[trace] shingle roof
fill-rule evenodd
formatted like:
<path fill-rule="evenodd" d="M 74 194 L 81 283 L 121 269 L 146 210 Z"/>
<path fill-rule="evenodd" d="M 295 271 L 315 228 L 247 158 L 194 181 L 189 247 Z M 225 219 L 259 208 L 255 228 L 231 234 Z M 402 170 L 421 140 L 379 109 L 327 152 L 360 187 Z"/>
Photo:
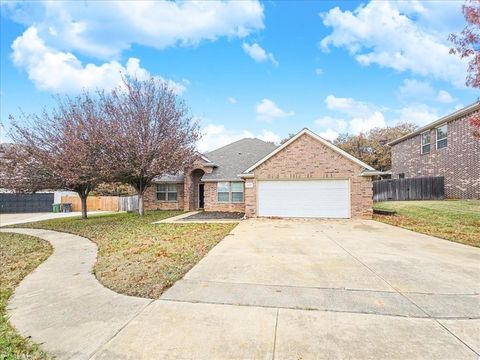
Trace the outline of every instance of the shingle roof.
<path fill-rule="evenodd" d="M 254 138 L 245 138 L 205 154 L 207 158 L 218 166 L 209 174 L 205 174 L 201 179 L 205 181 L 230 180 L 241 180 L 237 175 L 241 173 L 271 152 L 276 149 L 277 146 L 272 143 L 267 142 Z"/>
<path fill-rule="evenodd" d="M 177 174 L 166 174 L 160 177 L 159 176 L 155 177 L 152 181 L 154 183 L 180 183 L 184 182 L 184 175 L 182 171 L 181 173 Z"/>

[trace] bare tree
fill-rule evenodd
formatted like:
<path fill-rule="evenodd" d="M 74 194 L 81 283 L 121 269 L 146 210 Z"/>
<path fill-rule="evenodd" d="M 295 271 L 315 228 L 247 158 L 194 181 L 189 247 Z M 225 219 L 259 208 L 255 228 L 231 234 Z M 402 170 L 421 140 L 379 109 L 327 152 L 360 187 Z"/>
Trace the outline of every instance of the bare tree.
<path fill-rule="evenodd" d="M 7 168 L 10 188 L 26 191 L 34 191 L 42 189 L 63 189 L 77 192 L 81 199 L 82 209 L 82 218 L 87 219 L 87 197 L 89 192 L 106 177 L 107 173 L 102 166 L 105 162 L 101 159 L 105 156 L 104 146 L 106 130 L 98 100 L 86 92 L 76 97 L 57 97 L 55 107 L 50 111 L 44 110 L 40 115 L 23 113 L 18 120 L 11 116 L 12 125 L 11 138 L 16 142 L 6 157 L 8 164 Z"/>
<path fill-rule="evenodd" d="M 154 177 L 169 173 L 175 173 L 181 171 L 193 161 L 195 154 L 195 146 L 199 136 L 198 126 L 194 123 L 184 102 L 166 83 L 153 78 L 143 80 L 124 78 L 122 85 L 109 92 L 102 95 L 102 107 L 105 112 L 110 134 L 108 149 L 108 167 L 112 173 L 112 180 L 130 184 L 136 191 L 139 196 L 139 214 L 144 216 L 144 192 L 152 183 Z"/>

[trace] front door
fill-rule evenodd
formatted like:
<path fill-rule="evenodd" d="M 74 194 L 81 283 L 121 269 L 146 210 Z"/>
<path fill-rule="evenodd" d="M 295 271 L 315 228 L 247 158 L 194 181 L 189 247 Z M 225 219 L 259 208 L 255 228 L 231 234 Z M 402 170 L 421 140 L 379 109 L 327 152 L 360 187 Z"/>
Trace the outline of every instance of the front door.
<path fill-rule="evenodd" d="M 198 187 L 198 207 L 199 209 L 203 209 L 204 207 L 204 184 L 199 184 Z"/>

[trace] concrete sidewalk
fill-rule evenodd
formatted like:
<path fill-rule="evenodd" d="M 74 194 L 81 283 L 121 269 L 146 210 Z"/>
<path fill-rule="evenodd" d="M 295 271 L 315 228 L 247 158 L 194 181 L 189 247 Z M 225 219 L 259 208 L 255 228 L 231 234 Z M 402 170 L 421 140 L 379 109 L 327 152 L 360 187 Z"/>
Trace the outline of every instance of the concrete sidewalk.
<path fill-rule="evenodd" d="M 99 348 L 110 340 L 151 302 L 152 300 L 121 295 L 110 290 L 101 285 L 91 272 L 96 259 L 97 249 L 96 245 L 88 239 L 74 235 L 45 230 L 31 229 L 0 229 L 1 232 L 13 232 L 35 236 L 50 242 L 54 248 L 53 254 L 21 282 L 9 302 L 7 309 L 11 324 L 25 337 L 31 337 L 32 341 L 41 344 L 42 349 L 60 359 L 89 359 Z"/>
<path fill-rule="evenodd" d="M 81 216 L 81 212 L 59 213 L 53 213 L 26 213 L 4 214 L 0 214 L 0 227 L 5 226 L 16 225 L 52 219 L 62 218 L 69 217 Z M 113 212 L 107 211 L 88 211 L 88 216 L 100 214 L 107 214 Z"/>
<path fill-rule="evenodd" d="M 172 217 L 171 217 L 154 222 L 151 224 L 180 224 L 199 223 L 203 223 L 207 224 L 209 223 L 213 224 L 218 223 L 238 223 L 244 219 L 190 219 L 186 219 L 188 218 L 201 212 L 202 211 L 191 211 Z"/>

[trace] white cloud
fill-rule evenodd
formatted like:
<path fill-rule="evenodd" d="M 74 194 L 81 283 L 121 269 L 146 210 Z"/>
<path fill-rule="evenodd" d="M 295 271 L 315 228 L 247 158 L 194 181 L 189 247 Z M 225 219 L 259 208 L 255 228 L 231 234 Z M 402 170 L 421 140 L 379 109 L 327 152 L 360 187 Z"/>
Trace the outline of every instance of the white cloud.
<path fill-rule="evenodd" d="M 177 45 L 188 46 L 196 45 L 205 40 L 213 41 L 221 37 L 244 37 L 257 30 L 264 28 L 263 17 L 263 6 L 257 1 L 127 1 L 110 1 L 98 2 L 76 1 L 38 1 L 34 2 L 7 2 L 3 7 L 12 19 L 27 26 L 34 26 L 38 29 L 39 35 L 50 46 L 66 51 L 72 51 L 98 58 L 108 59 L 117 57 L 134 44 L 161 49 Z"/>
<path fill-rule="evenodd" d="M 296 114 L 292 111 L 285 111 L 280 108 L 271 100 L 265 98 L 261 102 L 257 104 L 256 109 L 256 116 L 258 120 L 263 120 L 268 121 L 272 120 L 276 118 L 281 118 L 290 117 Z"/>
<path fill-rule="evenodd" d="M 466 62 L 453 55 L 449 54 L 450 45 L 447 39 L 449 31 L 459 29 L 447 29 L 445 25 L 435 21 L 431 14 L 439 11 L 438 7 L 444 11 L 451 11 L 451 5 L 445 6 L 441 2 L 430 7 L 416 1 L 410 2 L 388 1 L 371 1 L 366 5 L 362 5 L 353 11 L 343 11 L 336 7 L 322 15 L 324 25 L 332 28 L 332 32 L 320 41 L 320 45 L 326 51 L 332 46 L 347 49 L 350 53 L 361 64 L 367 66 L 373 64 L 391 68 L 401 72 L 408 71 L 421 76 L 428 76 L 450 82 L 459 87 L 463 87 L 466 71 Z M 458 5 L 458 17 L 461 17 L 461 9 Z"/>
<path fill-rule="evenodd" d="M 318 75 L 322 75 L 324 73 L 323 70 L 324 69 L 318 68 L 315 69 L 315 74 Z"/>
<path fill-rule="evenodd" d="M 333 136 L 335 131 L 337 133 L 346 132 L 350 134 L 357 134 L 361 132 L 367 132 L 373 128 L 386 126 L 386 122 L 383 113 L 374 105 L 351 98 L 343 98 L 332 95 L 328 95 L 325 100 L 326 105 L 329 110 L 338 112 L 349 117 L 347 121 L 342 118 L 335 118 L 328 116 L 321 117 L 315 121 L 315 126 L 322 128 L 327 128 L 325 135 Z"/>
<path fill-rule="evenodd" d="M 425 125 L 438 119 L 439 117 L 436 110 L 431 108 L 426 105 L 422 104 L 417 104 L 404 107 L 396 111 L 398 118 L 395 122 L 407 122 L 414 123 L 420 126 Z"/>
<path fill-rule="evenodd" d="M 37 29 L 32 26 L 14 41 L 12 45 L 12 59 L 15 65 L 27 71 L 29 79 L 33 81 L 36 87 L 42 90 L 48 90 L 58 92 L 70 92 L 85 89 L 103 88 L 108 89 L 120 84 L 122 74 L 129 76 L 135 76 L 141 79 L 147 79 L 151 74 L 140 66 L 140 60 L 136 58 L 129 58 L 125 65 L 113 60 L 101 65 L 90 64 L 83 65 L 79 59 L 71 53 L 59 51 L 49 47 L 45 43 L 38 35 Z M 178 93 L 182 93 L 185 89 L 185 79 L 182 84 L 156 76 L 161 80 L 166 81 Z"/>
<path fill-rule="evenodd" d="M 431 99 L 434 95 L 434 90 L 428 82 L 424 81 L 419 81 L 415 79 L 404 79 L 403 83 L 399 88 L 397 94 L 400 99 L 405 100 L 415 100 L 419 101 L 420 100 Z"/>
<path fill-rule="evenodd" d="M 247 130 L 233 130 L 227 129 L 224 125 L 212 124 L 208 124 L 202 129 L 203 136 L 197 143 L 197 147 L 200 152 L 205 152 L 210 151 L 244 138 L 258 138 L 264 141 L 269 141 L 278 144 L 281 139 L 278 135 L 268 130 L 263 129 L 261 133 L 255 134 Z"/>
<path fill-rule="evenodd" d="M 234 97 L 228 97 L 228 99 L 227 99 L 229 103 L 234 104 L 238 103 L 237 102 L 237 99 Z"/>
<path fill-rule="evenodd" d="M 356 134 L 360 133 L 364 133 L 369 131 L 374 128 L 381 128 L 386 126 L 386 122 L 382 113 L 378 111 L 374 111 L 370 116 L 364 117 L 355 117 L 350 120 L 349 125 L 350 133 Z"/>
<path fill-rule="evenodd" d="M 261 46 L 256 43 L 254 43 L 250 45 L 249 44 L 244 42 L 242 45 L 243 50 L 253 59 L 257 62 L 263 62 L 270 61 L 274 66 L 278 66 L 278 62 L 275 58 L 272 53 L 267 53 Z"/>
<path fill-rule="evenodd" d="M 370 103 L 356 100 L 352 98 L 342 98 L 332 95 L 328 95 L 325 100 L 328 109 L 340 113 L 342 117 L 329 116 L 329 115 L 318 118 L 314 121 L 314 125 L 319 129 L 318 133 L 323 137 L 330 140 L 342 133 L 347 133 L 351 135 L 368 132 L 374 128 L 381 128 L 387 126 L 387 124 L 393 125 L 402 122 L 414 123 L 421 126 L 434 121 L 439 118 L 437 109 L 428 106 L 424 104 L 414 104 L 396 109 L 381 108 Z M 384 113 L 388 114 L 387 118 Z"/>
<path fill-rule="evenodd" d="M 368 103 L 356 100 L 352 98 L 345 98 L 337 97 L 333 95 L 328 95 L 325 100 L 328 109 L 341 112 L 350 116 L 368 116 L 372 114 L 376 109 L 376 107 Z"/>
<path fill-rule="evenodd" d="M 437 95 L 436 100 L 441 103 L 451 103 L 455 101 L 455 100 L 451 95 L 451 94 L 444 90 L 440 90 Z"/>
<path fill-rule="evenodd" d="M 329 128 L 325 131 L 317 133 L 323 138 L 332 142 L 339 136 L 339 132 L 335 131 L 330 128 Z"/>
<path fill-rule="evenodd" d="M 413 79 L 405 79 L 402 84 L 399 88 L 397 94 L 398 98 L 405 101 L 412 101 L 419 102 L 427 100 L 430 101 L 436 101 L 442 103 L 451 103 L 455 101 L 455 100 L 448 91 L 442 90 L 438 91 L 436 94 L 435 91 L 429 83 L 425 81 L 421 81 Z"/>
<path fill-rule="evenodd" d="M 254 137 L 260 138 L 259 139 L 261 140 L 274 143 L 278 145 L 280 143 L 281 139 L 282 138 L 273 132 L 268 130 L 263 129 L 261 133 Z"/>
<path fill-rule="evenodd" d="M 334 118 L 330 116 L 324 116 L 319 118 L 314 121 L 315 126 L 322 128 L 333 128 L 338 129 L 336 130 L 340 132 L 344 132 L 346 131 L 348 126 L 346 121 L 342 119 Z"/>

